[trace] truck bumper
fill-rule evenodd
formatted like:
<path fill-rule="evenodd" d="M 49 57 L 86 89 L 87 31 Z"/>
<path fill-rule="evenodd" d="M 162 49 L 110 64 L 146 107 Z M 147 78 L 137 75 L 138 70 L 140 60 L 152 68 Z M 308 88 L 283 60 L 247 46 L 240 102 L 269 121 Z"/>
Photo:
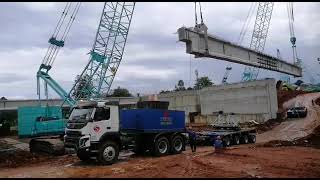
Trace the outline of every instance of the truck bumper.
<path fill-rule="evenodd" d="M 82 150 L 84 149 L 89 150 L 91 144 L 90 143 L 91 140 L 90 135 L 85 135 L 77 137 L 71 137 L 67 135 L 65 135 L 64 138 L 64 143 L 66 148 L 72 148 L 78 150 Z"/>

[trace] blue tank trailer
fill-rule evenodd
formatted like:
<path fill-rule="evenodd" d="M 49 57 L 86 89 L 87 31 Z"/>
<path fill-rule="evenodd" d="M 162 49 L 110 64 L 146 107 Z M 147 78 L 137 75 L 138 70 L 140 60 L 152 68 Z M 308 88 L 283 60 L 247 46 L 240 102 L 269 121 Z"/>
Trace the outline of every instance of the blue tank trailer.
<path fill-rule="evenodd" d="M 120 110 L 120 124 L 121 142 L 124 148 L 128 148 L 132 149 L 135 153 L 139 154 L 143 154 L 149 152 L 154 155 L 159 156 L 167 154 L 175 154 L 180 153 L 185 150 L 186 139 L 185 132 L 186 132 L 185 125 L 185 115 L 184 111 L 168 110 L 168 102 L 154 101 L 149 102 L 142 102 L 138 103 L 138 109 Z"/>

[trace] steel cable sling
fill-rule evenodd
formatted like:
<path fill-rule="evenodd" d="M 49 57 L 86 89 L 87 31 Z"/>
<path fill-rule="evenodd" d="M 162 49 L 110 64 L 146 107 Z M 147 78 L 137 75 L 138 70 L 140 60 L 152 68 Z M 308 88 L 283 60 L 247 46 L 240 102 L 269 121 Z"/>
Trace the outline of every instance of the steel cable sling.
<path fill-rule="evenodd" d="M 76 3 L 72 9 L 73 3 L 68 2 L 65 7 L 60 18 L 56 27 L 51 37 L 48 42 L 50 43 L 49 48 L 48 48 L 41 65 L 39 69 L 39 70 L 43 69 L 47 69 L 47 73 L 51 68 L 56 58 L 60 48 L 64 46 L 65 42 L 66 39 L 77 14 L 79 10 L 81 3 L 81 2 Z M 66 18 L 70 11 L 71 11 L 71 15 L 69 21 L 65 22 Z"/>

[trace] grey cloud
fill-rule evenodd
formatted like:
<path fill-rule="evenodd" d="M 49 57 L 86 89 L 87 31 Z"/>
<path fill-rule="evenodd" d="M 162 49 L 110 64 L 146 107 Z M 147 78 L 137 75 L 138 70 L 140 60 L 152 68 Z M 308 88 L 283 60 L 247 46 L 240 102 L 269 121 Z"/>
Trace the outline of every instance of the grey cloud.
<path fill-rule="evenodd" d="M 29 80 L 29 79 L 21 75 L 13 73 L 0 73 L 0 84 L 8 84 L 15 83 L 23 81 Z"/>

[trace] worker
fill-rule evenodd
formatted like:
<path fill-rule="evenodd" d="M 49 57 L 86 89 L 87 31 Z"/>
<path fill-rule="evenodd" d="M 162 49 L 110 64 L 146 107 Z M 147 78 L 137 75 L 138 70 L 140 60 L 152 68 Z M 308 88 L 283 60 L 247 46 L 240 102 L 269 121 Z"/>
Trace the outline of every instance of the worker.
<path fill-rule="evenodd" d="M 192 152 L 196 152 L 196 134 L 193 130 L 192 132 L 192 128 L 190 125 L 189 128 L 187 130 L 188 135 L 189 139 L 189 142 Z"/>
<path fill-rule="evenodd" d="M 220 136 L 217 136 L 217 137 L 214 141 L 215 152 L 218 153 L 222 152 L 224 147 L 223 144 L 223 143 Z"/>

